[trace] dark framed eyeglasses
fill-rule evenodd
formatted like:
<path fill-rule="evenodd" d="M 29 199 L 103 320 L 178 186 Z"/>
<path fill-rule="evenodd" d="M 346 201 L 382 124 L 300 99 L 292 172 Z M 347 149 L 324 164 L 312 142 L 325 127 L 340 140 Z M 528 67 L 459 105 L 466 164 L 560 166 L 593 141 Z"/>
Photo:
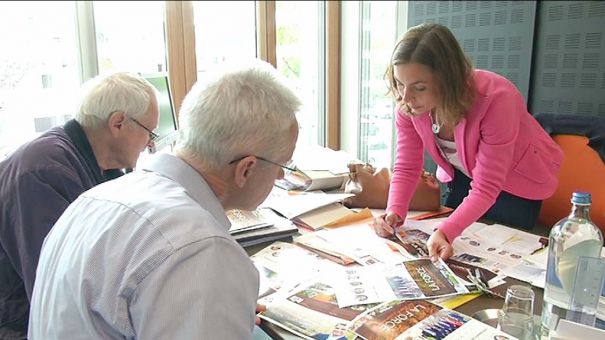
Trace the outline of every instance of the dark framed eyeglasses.
<path fill-rule="evenodd" d="M 134 122 L 139 126 L 147 131 L 149 135 L 149 140 L 152 142 L 156 141 L 160 136 L 156 133 L 149 129 L 137 120 L 131 117 L 127 117 Z"/>
<path fill-rule="evenodd" d="M 294 164 L 293 160 L 289 160 L 286 164 L 282 164 L 268 160 L 268 159 L 259 156 L 253 155 L 246 155 L 248 156 L 243 156 L 239 158 L 233 160 L 229 162 L 229 164 L 233 164 L 240 161 L 245 158 L 251 156 L 252 156 L 260 160 L 279 166 L 284 169 L 292 172 L 296 172 L 297 170 Z"/>

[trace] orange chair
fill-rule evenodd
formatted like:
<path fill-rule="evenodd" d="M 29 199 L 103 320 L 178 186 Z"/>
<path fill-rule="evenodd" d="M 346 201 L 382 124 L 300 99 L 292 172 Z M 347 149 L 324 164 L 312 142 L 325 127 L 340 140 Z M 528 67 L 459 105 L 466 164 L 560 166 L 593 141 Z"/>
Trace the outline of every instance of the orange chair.
<path fill-rule="evenodd" d="M 590 210 L 591 219 L 601 230 L 605 235 L 605 117 L 574 115 L 544 114 L 536 114 L 535 117 L 545 129 L 561 147 L 564 153 L 564 157 L 559 174 L 559 183 L 556 191 L 551 197 L 543 201 L 538 221 L 543 226 L 551 226 L 569 214 L 571 209 L 571 196 L 574 191 L 582 191 L 589 192 L 593 198 Z"/>

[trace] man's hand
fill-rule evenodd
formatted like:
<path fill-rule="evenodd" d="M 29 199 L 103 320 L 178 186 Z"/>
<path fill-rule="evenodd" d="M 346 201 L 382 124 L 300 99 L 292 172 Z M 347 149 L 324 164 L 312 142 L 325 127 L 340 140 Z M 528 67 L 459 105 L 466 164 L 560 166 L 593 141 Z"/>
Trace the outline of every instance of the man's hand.
<path fill-rule="evenodd" d="M 374 219 L 369 225 L 375 230 L 376 234 L 382 237 L 387 237 L 394 234 L 396 228 L 400 226 L 403 222 L 397 214 L 393 212 L 389 212 L 379 216 Z"/>
<path fill-rule="evenodd" d="M 435 262 L 439 258 L 446 260 L 453 255 L 453 248 L 448 241 L 444 233 L 440 230 L 436 230 L 429 238 L 427 242 L 427 246 L 431 260 Z"/>
<path fill-rule="evenodd" d="M 257 314 L 265 311 L 266 310 L 266 306 L 259 304 L 257 304 L 256 308 L 256 312 Z M 255 323 L 257 326 L 260 325 L 261 321 L 261 319 L 257 316 L 256 315 Z"/>

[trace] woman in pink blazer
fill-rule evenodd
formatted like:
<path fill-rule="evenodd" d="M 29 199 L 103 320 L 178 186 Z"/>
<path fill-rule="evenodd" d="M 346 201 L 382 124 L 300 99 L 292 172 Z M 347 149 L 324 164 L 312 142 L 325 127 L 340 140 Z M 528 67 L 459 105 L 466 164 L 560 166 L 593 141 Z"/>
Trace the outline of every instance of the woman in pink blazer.
<path fill-rule="evenodd" d="M 523 97 L 512 83 L 503 77 L 491 72 L 473 69 L 453 35 L 447 27 L 437 24 L 423 24 L 410 29 L 396 45 L 392 57 L 392 63 L 386 74 L 390 84 L 390 90 L 396 99 L 398 108 L 396 117 L 397 137 L 397 148 L 386 213 L 374 220 L 373 227 L 378 234 L 384 236 L 391 233 L 405 220 L 410 200 L 423 166 L 423 157 L 425 149 L 438 166 L 437 179 L 448 184 L 448 194 L 445 205 L 456 209 L 440 226 L 427 242 L 431 258 L 439 257 L 446 259 L 452 255 L 451 242 L 468 226 L 482 217 L 495 222 L 527 228 L 532 228 L 537 219 L 542 200 L 553 194 L 557 185 L 557 176 L 563 154 L 558 146 L 527 111 Z"/>

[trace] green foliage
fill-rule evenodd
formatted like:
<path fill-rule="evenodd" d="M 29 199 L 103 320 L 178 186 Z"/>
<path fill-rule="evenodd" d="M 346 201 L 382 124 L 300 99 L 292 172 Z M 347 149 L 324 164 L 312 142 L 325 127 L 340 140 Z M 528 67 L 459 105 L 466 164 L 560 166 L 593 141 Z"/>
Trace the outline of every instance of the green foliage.
<path fill-rule="evenodd" d="M 292 45 L 298 43 L 298 38 L 296 33 L 297 29 L 293 26 L 281 26 L 277 28 L 276 37 L 276 42 L 278 46 L 288 45 Z"/>
<path fill-rule="evenodd" d="M 294 78 L 299 78 L 301 73 L 300 62 L 300 58 L 296 57 L 284 57 L 283 56 L 282 61 L 285 67 L 281 68 L 281 71 L 284 76 L 291 79 Z"/>

